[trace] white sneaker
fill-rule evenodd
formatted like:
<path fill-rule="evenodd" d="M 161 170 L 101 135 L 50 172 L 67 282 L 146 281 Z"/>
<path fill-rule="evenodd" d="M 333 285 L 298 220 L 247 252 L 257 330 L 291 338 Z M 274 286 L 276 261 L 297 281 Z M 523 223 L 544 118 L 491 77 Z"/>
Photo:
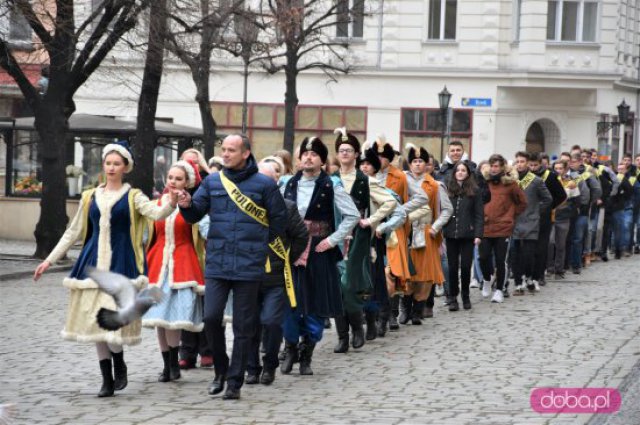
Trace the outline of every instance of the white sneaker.
<path fill-rule="evenodd" d="M 533 283 L 535 292 L 540 292 L 540 286 L 538 281 L 536 280 L 532 280 L 532 285 Z"/>
<path fill-rule="evenodd" d="M 444 289 L 443 285 L 436 285 L 435 294 L 436 297 L 439 297 L 444 295 Z"/>
<path fill-rule="evenodd" d="M 491 300 L 492 303 L 502 303 L 504 300 L 503 292 L 500 290 L 496 290 Z"/>
<path fill-rule="evenodd" d="M 475 278 L 471 280 L 470 284 L 470 288 L 480 288 L 480 284 Z"/>
<path fill-rule="evenodd" d="M 491 294 L 491 282 L 489 281 L 484 281 L 482 291 L 482 296 L 486 298 L 487 296 L 488 298 Z"/>

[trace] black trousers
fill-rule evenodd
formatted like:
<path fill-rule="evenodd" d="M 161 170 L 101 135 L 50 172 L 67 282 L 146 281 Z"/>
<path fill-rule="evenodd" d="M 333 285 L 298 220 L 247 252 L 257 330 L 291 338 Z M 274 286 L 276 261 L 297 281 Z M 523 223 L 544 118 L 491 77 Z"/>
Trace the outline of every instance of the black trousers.
<path fill-rule="evenodd" d="M 502 290 L 504 289 L 506 267 L 505 263 L 508 246 L 507 238 L 503 237 L 486 237 L 482 239 L 479 250 L 479 256 L 481 268 L 484 279 L 488 281 L 494 273 L 493 262 L 493 257 L 495 257 L 495 263 L 496 281 L 497 289 Z"/>
<path fill-rule="evenodd" d="M 235 281 L 223 279 L 206 279 L 204 319 L 207 336 L 212 345 L 214 361 L 214 366 L 216 373 L 226 375 L 229 388 L 239 389 L 244 384 L 244 375 L 246 370 L 252 344 L 252 340 L 256 330 L 256 317 L 258 313 L 258 297 L 260 286 L 260 281 Z M 231 362 L 226 352 L 225 328 L 223 324 L 223 316 L 230 290 L 233 291 L 233 321 L 232 325 L 234 337 Z"/>
<path fill-rule="evenodd" d="M 463 301 L 469 298 L 469 289 L 471 274 L 471 269 L 473 258 L 474 245 L 472 239 L 458 239 L 446 238 L 447 257 L 449 268 L 449 274 L 448 278 L 449 286 L 449 296 L 455 298 L 461 293 Z"/>
<path fill-rule="evenodd" d="M 511 261 L 513 272 L 515 285 L 518 286 L 523 284 L 523 277 L 532 278 L 535 262 L 534 256 L 537 248 L 537 240 L 511 240 L 514 245 L 512 262 Z"/>
<path fill-rule="evenodd" d="M 549 244 L 551 232 L 553 225 L 550 219 L 548 221 L 545 217 L 541 219 L 540 224 L 538 238 L 536 245 L 534 263 L 534 267 L 532 275 L 532 278 L 537 281 L 544 280 L 544 275 L 548 260 Z"/>
<path fill-rule="evenodd" d="M 206 330 L 203 329 L 201 332 L 192 332 L 184 330 L 181 333 L 180 358 L 190 361 L 195 363 L 198 355 L 203 356 L 212 356 L 212 349 L 206 338 Z M 201 302 L 204 303 L 204 297 L 199 297 Z"/>

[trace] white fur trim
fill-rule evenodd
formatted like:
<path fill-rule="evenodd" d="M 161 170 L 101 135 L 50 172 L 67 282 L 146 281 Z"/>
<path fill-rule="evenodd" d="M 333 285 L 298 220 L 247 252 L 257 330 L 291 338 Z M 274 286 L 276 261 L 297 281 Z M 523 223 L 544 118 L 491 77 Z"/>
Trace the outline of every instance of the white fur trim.
<path fill-rule="evenodd" d="M 86 289 L 97 289 L 100 287 L 93 280 L 89 278 L 83 279 L 67 278 L 63 278 L 63 286 L 69 289 L 79 290 Z M 146 287 L 148 283 L 148 277 L 141 275 L 134 279 L 130 280 L 136 289 L 140 290 Z"/>
<path fill-rule="evenodd" d="M 192 332 L 198 332 L 202 331 L 204 327 L 204 323 L 196 324 L 189 321 L 183 321 L 169 322 L 165 320 L 159 319 L 143 319 L 142 322 L 142 326 L 148 328 L 153 328 L 158 327 L 171 330 L 184 330 Z"/>
<path fill-rule="evenodd" d="M 125 173 L 129 173 L 133 170 L 134 161 L 132 156 L 130 152 L 124 147 L 118 144 L 112 143 L 113 144 L 108 144 L 103 148 L 102 155 L 102 159 L 103 163 L 108 154 L 114 151 L 118 153 L 123 157 L 127 159 L 128 163 Z"/>
<path fill-rule="evenodd" d="M 380 133 L 376 136 L 376 140 L 375 140 L 378 144 L 382 145 L 386 144 L 387 138 L 386 140 L 386 136 L 384 133 Z"/>
<path fill-rule="evenodd" d="M 107 332 L 90 335 L 80 335 L 62 330 L 60 334 L 64 340 L 85 343 L 105 342 L 109 344 L 124 345 L 138 345 L 142 340 L 141 336 L 123 338 L 114 332 Z"/>
<path fill-rule="evenodd" d="M 182 169 L 186 172 L 187 176 L 186 188 L 193 188 L 195 184 L 195 170 L 193 166 L 188 162 L 184 160 L 179 160 L 171 166 L 171 168 L 176 167 Z"/>

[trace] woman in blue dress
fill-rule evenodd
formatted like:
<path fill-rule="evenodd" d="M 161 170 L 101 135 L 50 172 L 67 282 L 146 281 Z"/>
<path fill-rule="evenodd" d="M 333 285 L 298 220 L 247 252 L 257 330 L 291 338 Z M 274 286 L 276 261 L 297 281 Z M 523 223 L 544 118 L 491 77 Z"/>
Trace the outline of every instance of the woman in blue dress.
<path fill-rule="evenodd" d="M 175 209 L 179 195 L 178 190 L 165 195 L 167 200 L 160 205 L 150 200 L 140 191 L 123 182 L 124 175 L 133 169 L 133 158 L 125 141 L 106 145 L 102 152 L 103 168 L 107 182 L 96 188 L 83 192 L 78 210 L 70 225 L 50 255 L 35 269 L 34 280 L 38 279 L 54 263 L 64 257 L 71 246 L 78 240 L 83 241 L 83 247 L 69 277 L 64 279 L 63 285 L 71 291 L 64 330 L 60 333 L 64 339 L 73 341 L 95 343 L 103 381 L 98 397 L 112 396 L 115 390 L 125 389 L 127 382 L 127 369 L 123 357 L 122 345 L 134 345 L 140 342 L 141 321 L 136 321 L 116 331 L 106 331 L 97 324 L 96 315 L 100 308 L 115 309 L 115 302 L 112 296 L 100 291 L 96 283 L 87 276 L 87 267 L 94 267 L 100 270 L 110 271 L 127 276 L 139 290 L 148 284 L 143 234 L 149 223 L 148 219 L 157 220 L 169 216 Z"/>

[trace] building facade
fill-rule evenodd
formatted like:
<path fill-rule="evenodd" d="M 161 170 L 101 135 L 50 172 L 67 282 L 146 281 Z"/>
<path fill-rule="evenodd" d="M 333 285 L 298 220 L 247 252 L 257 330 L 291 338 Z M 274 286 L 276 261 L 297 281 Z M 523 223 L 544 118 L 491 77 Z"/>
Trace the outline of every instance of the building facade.
<path fill-rule="evenodd" d="M 300 105 L 297 113 L 296 140 L 310 134 L 332 139 L 332 128 L 345 125 L 362 139 L 373 139 L 381 132 L 400 149 L 407 142 L 419 143 L 440 158 L 442 133 L 465 144 L 473 159 L 480 160 L 497 151 L 510 158 L 518 150 L 545 151 L 554 156 L 576 144 L 599 148 L 601 155 L 617 158 L 625 151 L 636 150 L 639 77 L 640 3 L 636 0 L 382 0 L 367 2 L 348 0 L 352 13 L 362 7 L 366 15 L 355 14 L 351 23 L 332 28 L 336 37 L 349 39 L 351 60 L 357 67 L 354 73 L 339 77 L 338 83 L 327 83 L 327 77 L 318 72 L 301 73 L 298 79 Z M 284 121 L 283 103 L 285 86 L 283 75 L 269 76 L 256 70 L 248 79 L 249 129 L 258 157 L 267 154 L 280 146 Z M 221 132 L 238 131 L 241 126 L 243 83 L 240 67 L 229 66 L 228 58 L 216 64 L 211 80 L 211 94 L 215 117 Z M 186 68 L 176 64 L 167 66 L 157 115 L 170 118 L 176 123 L 199 126 L 200 119 L 195 101 L 195 89 Z M 79 112 L 123 117 L 136 115 L 136 96 L 115 86 L 108 76 L 96 76 L 76 98 Z M 598 121 L 618 121 L 616 106 L 624 99 L 631 106 L 632 120 L 597 135 Z M 438 94 L 445 85 L 452 94 L 447 122 L 443 123 L 438 104 Z M 142 67 L 131 62 L 128 70 L 139 77 Z"/>

